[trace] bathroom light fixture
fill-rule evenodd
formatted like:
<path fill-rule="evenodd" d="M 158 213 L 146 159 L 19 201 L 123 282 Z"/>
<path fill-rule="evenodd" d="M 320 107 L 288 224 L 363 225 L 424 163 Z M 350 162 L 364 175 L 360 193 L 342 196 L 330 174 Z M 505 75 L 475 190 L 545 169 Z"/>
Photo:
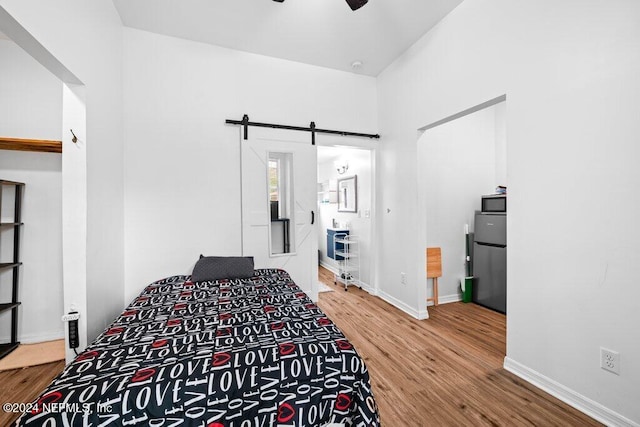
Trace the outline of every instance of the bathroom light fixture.
<path fill-rule="evenodd" d="M 344 174 L 348 170 L 349 166 L 347 161 L 345 160 L 337 160 L 334 162 L 334 166 L 339 174 Z"/>

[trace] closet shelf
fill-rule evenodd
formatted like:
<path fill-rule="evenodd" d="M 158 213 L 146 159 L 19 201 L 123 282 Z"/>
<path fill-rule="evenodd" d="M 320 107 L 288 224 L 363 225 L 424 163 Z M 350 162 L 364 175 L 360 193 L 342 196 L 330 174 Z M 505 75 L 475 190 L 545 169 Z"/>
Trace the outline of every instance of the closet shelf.
<path fill-rule="evenodd" d="M 62 141 L 52 140 L 22 139 L 18 138 L 0 137 L 0 149 L 5 150 L 31 151 L 36 152 L 43 152 L 62 153 Z"/>
<path fill-rule="evenodd" d="M 13 227 L 20 226 L 24 225 L 24 223 L 6 222 L 2 223 L 0 223 L 0 227 Z"/>
<path fill-rule="evenodd" d="M 10 310 L 20 305 L 21 303 L 19 302 L 15 302 L 17 303 L 4 303 L 0 304 L 0 313 L 1 313 L 5 311 Z"/>
<path fill-rule="evenodd" d="M 22 262 L 18 262 L 16 263 L 0 263 L 0 270 L 8 269 L 16 267 L 22 265 Z"/>

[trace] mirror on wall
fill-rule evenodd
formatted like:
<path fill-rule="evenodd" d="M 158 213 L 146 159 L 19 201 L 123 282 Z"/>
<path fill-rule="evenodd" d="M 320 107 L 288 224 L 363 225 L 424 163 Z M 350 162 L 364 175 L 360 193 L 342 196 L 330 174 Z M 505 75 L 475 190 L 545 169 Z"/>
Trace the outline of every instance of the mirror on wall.
<path fill-rule="evenodd" d="M 270 215 L 269 239 L 270 251 L 270 256 L 275 256 L 289 254 L 295 252 L 295 229 L 291 224 L 295 224 L 293 204 L 293 153 L 270 152 L 268 156 L 268 199 Z"/>
<path fill-rule="evenodd" d="M 346 178 L 342 178 L 338 180 L 338 212 L 357 212 L 357 176 L 356 175 Z"/>

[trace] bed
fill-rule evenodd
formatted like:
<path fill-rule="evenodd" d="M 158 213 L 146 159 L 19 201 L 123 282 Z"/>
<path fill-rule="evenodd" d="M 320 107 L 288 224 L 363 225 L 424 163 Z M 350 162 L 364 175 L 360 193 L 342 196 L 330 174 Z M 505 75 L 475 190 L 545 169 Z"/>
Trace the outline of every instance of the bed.
<path fill-rule="evenodd" d="M 350 426 L 379 426 L 379 416 L 372 393 L 367 368 L 349 341 L 283 270 L 261 269 L 252 272 L 251 277 L 192 282 L 190 276 L 173 276 L 150 284 L 101 335 L 67 366 L 18 421 L 19 426 L 124 426 L 128 425 L 229 427 L 286 425 L 291 426 L 341 425 Z"/>

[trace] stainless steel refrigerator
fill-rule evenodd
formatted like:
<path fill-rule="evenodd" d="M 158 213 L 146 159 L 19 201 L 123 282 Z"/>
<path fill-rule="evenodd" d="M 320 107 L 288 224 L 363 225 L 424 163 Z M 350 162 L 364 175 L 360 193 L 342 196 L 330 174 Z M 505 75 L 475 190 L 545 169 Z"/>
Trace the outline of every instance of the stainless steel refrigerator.
<path fill-rule="evenodd" d="M 472 301 L 486 307 L 506 314 L 506 296 L 507 288 L 506 261 L 507 257 L 506 236 L 506 213 L 486 213 L 476 212 L 474 228 L 473 267 L 474 280 L 472 290 Z"/>

